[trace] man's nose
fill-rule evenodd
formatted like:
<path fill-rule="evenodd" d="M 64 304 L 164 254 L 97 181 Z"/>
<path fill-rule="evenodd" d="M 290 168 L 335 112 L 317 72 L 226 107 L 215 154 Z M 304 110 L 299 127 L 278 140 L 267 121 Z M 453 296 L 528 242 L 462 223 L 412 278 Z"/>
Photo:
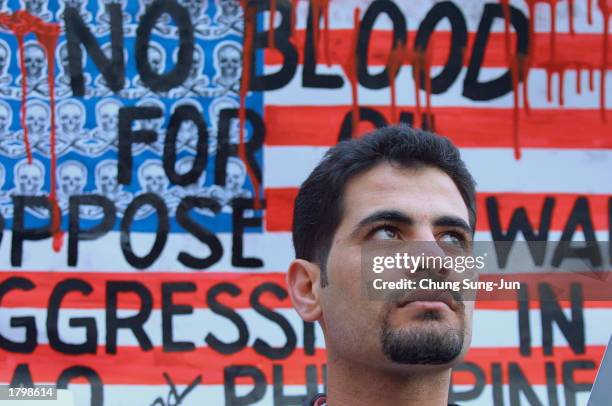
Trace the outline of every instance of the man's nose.
<path fill-rule="evenodd" d="M 433 232 L 430 228 L 424 227 L 415 230 L 412 236 L 414 238 L 408 243 L 411 247 L 412 255 L 418 255 L 424 257 L 417 272 L 421 273 L 423 277 L 428 277 L 436 279 L 446 279 L 449 275 L 451 270 L 444 266 L 445 262 L 446 253 L 443 246 L 439 245 L 437 240 Z"/>
<path fill-rule="evenodd" d="M 433 230 L 425 224 L 421 225 L 417 225 L 413 229 L 411 235 L 411 240 L 418 242 L 435 242 L 436 240 Z"/>

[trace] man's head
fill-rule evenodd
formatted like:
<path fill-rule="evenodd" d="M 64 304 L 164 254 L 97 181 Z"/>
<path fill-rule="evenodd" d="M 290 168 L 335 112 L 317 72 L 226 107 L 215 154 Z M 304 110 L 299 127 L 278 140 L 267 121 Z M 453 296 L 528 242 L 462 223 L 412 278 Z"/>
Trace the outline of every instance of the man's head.
<path fill-rule="evenodd" d="M 393 126 L 376 130 L 360 139 L 343 142 L 331 149 L 302 185 L 295 202 L 293 236 L 296 258 L 290 266 L 287 279 L 291 296 L 296 309 L 306 321 L 320 321 L 325 335 L 328 353 L 375 368 L 409 371 L 429 365 L 442 365 L 446 368 L 459 360 L 467 349 L 471 336 L 471 316 L 473 303 L 454 300 L 451 307 L 432 302 L 421 305 L 415 301 L 406 306 L 404 298 L 395 296 L 393 300 L 371 300 L 362 291 L 361 255 L 363 246 L 370 241 L 388 240 L 428 242 L 437 247 L 436 241 L 467 243 L 471 241 L 475 225 L 475 185 L 455 146 L 446 138 L 404 126 Z"/>

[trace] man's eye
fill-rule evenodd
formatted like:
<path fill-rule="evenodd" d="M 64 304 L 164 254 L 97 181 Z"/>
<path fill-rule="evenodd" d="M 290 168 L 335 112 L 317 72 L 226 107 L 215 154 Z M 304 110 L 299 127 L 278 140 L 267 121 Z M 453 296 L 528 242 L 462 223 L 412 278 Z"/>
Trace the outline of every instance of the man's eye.
<path fill-rule="evenodd" d="M 439 239 L 439 241 L 463 247 L 466 243 L 465 238 L 464 238 L 456 233 L 444 233 Z"/>
<path fill-rule="evenodd" d="M 383 226 L 373 231 L 371 235 L 371 239 L 382 240 L 391 240 L 400 238 L 398 230 L 394 227 L 388 226 Z"/>

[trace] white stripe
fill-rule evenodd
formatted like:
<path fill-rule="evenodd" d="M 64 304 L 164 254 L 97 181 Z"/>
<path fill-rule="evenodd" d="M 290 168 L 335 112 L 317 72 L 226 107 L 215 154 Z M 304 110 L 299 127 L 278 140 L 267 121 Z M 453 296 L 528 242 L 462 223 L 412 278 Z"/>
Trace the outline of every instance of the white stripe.
<path fill-rule="evenodd" d="M 461 148 L 462 157 L 476 181 L 478 192 L 507 192 L 612 194 L 612 150 L 548 149 L 539 149 L 523 148 L 521 160 L 515 159 L 511 148 Z M 264 184 L 269 188 L 298 187 L 320 161 L 328 148 L 307 146 L 291 147 L 270 147 L 264 149 Z M 295 162 L 301 163 L 296 167 Z"/>
<path fill-rule="evenodd" d="M 547 101 L 547 74 L 545 69 L 535 68 L 530 70 L 528 85 L 530 106 L 534 109 L 599 109 L 600 70 L 594 71 L 594 89 L 590 92 L 587 72 L 583 70 L 580 77 L 582 89 L 581 93 L 576 92 L 576 70 L 566 70 L 564 77 L 564 105 L 560 106 L 558 91 L 558 75 L 553 75 L 552 86 L 552 101 Z M 298 66 L 296 72 L 289 83 L 279 89 L 264 92 L 263 96 L 265 105 L 294 106 L 349 106 L 353 103 L 350 84 L 340 65 L 327 66 L 319 63 L 316 73 L 341 75 L 344 80 L 344 87 L 337 89 L 307 88 L 302 85 L 302 65 Z M 513 95 L 511 91 L 501 97 L 486 101 L 475 101 L 463 96 L 464 84 L 467 68 L 464 67 L 450 87 L 441 94 L 431 94 L 431 107 L 471 107 L 504 108 L 511 109 L 513 105 Z M 415 106 L 415 86 L 411 66 L 403 65 L 396 79 L 396 102 L 398 106 Z M 368 89 L 358 85 L 358 100 L 361 105 L 376 106 L 390 106 L 390 87 L 377 90 Z M 504 74 L 508 69 L 497 67 L 483 67 L 478 78 L 480 82 L 492 80 Z M 612 109 L 612 69 L 607 71 L 606 94 L 606 109 Z M 274 73 L 280 69 L 280 65 L 264 65 L 264 73 Z M 370 74 L 376 74 L 383 70 L 385 66 L 369 67 Z M 426 95 L 422 89 L 420 92 L 421 106 L 424 112 Z M 444 67 L 433 67 L 431 77 L 435 77 Z M 599 112 L 593 111 L 593 120 L 601 120 Z M 533 111 L 533 116 L 537 118 L 537 111 Z M 508 126 L 512 122 L 509 113 Z"/>
<path fill-rule="evenodd" d="M 471 348 L 519 347 L 520 343 L 518 310 L 493 310 L 477 309 L 474 312 L 473 333 Z M 196 347 L 206 347 L 205 337 L 210 333 L 225 342 L 235 342 L 239 337 L 238 330 L 232 322 L 208 309 L 194 309 L 193 314 L 173 316 L 173 340 L 193 342 Z M 95 319 L 98 335 L 98 345 L 105 345 L 106 330 L 104 309 L 62 309 L 59 314 L 58 327 L 61 339 L 68 343 L 78 344 L 85 342 L 85 328 L 69 326 L 70 319 L 77 317 L 87 317 Z M 11 327 L 10 322 L 12 317 L 31 316 L 35 318 L 38 335 L 38 344 L 48 344 L 46 325 L 47 310 L 42 308 L 2 308 L 0 312 L 0 334 L 13 341 L 22 342 L 25 338 L 25 329 L 21 327 Z M 261 339 L 276 348 L 286 345 L 287 338 L 277 323 L 269 320 L 252 309 L 236 309 L 236 313 L 245 321 L 249 332 L 248 346 L 252 346 L 256 339 Z M 599 327 L 612 325 L 612 311 L 608 308 L 583 308 L 585 339 L 586 346 L 605 346 L 609 339 L 609 331 Z M 153 310 L 144 325 L 144 329 L 154 346 L 162 346 L 162 317 L 161 310 Z M 304 348 L 304 335 L 303 322 L 293 308 L 279 308 L 274 310 L 289 322 L 297 339 L 297 348 Z M 543 347 L 541 312 L 533 309 L 529 311 L 531 342 L 533 347 Z M 138 346 L 137 341 L 130 330 L 120 329 L 117 336 L 117 346 Z M 553 345 L 568 347 L 569 343 L 556 325 L 553 329 Z M 315 323 L 315 348 L 324 348 L 324 338 L 320 325 Z M 118 314 L 121 319 L 135 314 L 136 310 L 119 310 Z M 568 320 L 572 320 L 571 309 L 563 309 Z M 188 302 L 177 297 L 175 303 L 188 305 Z"/>
<path fill-rule="evenodd" d="M 331 29 L 353 29 L 353 11 L 355 7 L 361 8 L 361 19 L 373 0 L 347 0 L 337 1 L 331 0 L 329 12 Z M 593 24 L 589 26 L 587 18 L 587 0 L 576 0 L 574 11 L 574 25 L 576 33 L 603 33 L 603 20 L 601 11 L 597 5 L 597 1 L 593 0 Z M 399 8 L 406 19 L 409 30 L 416 31 L 420 24 L 436 2 L 429 0 L 424 1 L 416 1 L 394 2 Z M 472 1 L 454 2 L 461 11 L 464 18 L 469 32 L 476 32 L 483 14 L 485 4 L 497 4 L 487 0 L 470 0 Z M 551 27 L 550 23 L 551 17 L 550 8 L 547 4 L 537 3 L 536 12 L 535 28 L 536 32 L 550 32 Z M 560 1 L 557 6 L 557 32 L 569 33 L 569 10 L 567 1 Z M 308 2 L 302 1 L 298 3 L 297 29 L 306 29 Z M 392 24 L 386 14 L 382 14 L 375 22 L 375 29 L 384 30 L 392 30 Z M 521 10 L 526 17 L 530 19 L 527 2 L 512 0 L 511 5 Z M 504 23 L 501 17 L 494 21 L 492 32 L 504 32 Z M 443 31 L 450 31 L 450 24 L 444 19 L 437 25 L 436 30 Z M 267 18 L 263 23 L 267 27 Z M 319 24 L 323 27 L 323 21 Z"/>
<path fill-rule="evenodd" d="M 186 267 L 175 259 L 180 252 L 188 252 L 194 255 L 206 255 L 205 246 L 193 236 L 185 233 L 169 233 L 167 244 L 161 255 L 150 269 L 156 272 L 186 272 L 195 276 L 202 272 L 254 273 L 285 272 L 294 257 L 291 232 L 266 232 L 261 234 L 248 234 L 244 235 L 245 256 L 260 258 L 264 264 L 262 268 L 243 268 L 231 266 L 231 235 L 226 233 L 217 234 L 224 246 L 224 256 L 218 263 L 205 270 L 195 270 Z M 51 239 L 38 241 L 26 242 L 24 246 L 25 255 L 22 267 L 11 267 L 10 262 L 10 243 L 3 243 L 0 247 L 0 274 L 5 273 L 14 275 L 20 271 L 92 272 L 127 272 L 142 273 L 143 271 L 132 268 L 127 262 L 119 249 L 120 232 L 111 232 L 97 240 L 84 242 L 79 245 L 79 262 L 77 268 L 67 267 L 67 254 L 65 245 L 58 254 L 52 250 Z M 151 247 L 152 233 L 134 233 L 132 235 L 133 245 L 141 247 Z M 475 233 L 474 241 L 493 241 L 489 231 L 480 231 Z M 598 241 L 609 241 L 608 231 L 597 231 L 595 235 Z M 562 232 L 557 230 L 549 232 L 549 241 L 559 241 Z M 99 253 L 115 252 L 114 254 L 105 256 L 103 261 L 99 259 Z M 5 242 L 11 242 L 11 232 L 5 232 Z M 575 241 L 583 240 L 581 234 L 577 233 Z M 522 235 L 518 235 L 517 240 L 521 239 Z"/>
<path fill-rule="evenodd" d="M 243 268 L 232 265 L 232 235 L 228 233 L 215 233 L 223 245 L 223 256 L 217 263 L 206 269 L 191 269 L 180 263 L 177 258 L 182 251 L 197 257 L 207 257 L 210 252 L 207 246 L 189 233 L 170 233 L 166 244 L 160 256 L 148 270 L 158 272 L 188 271 L 196 273 L 204 271 L 213 272 L 274 272 L 285 271 L 294 254 L 290 233 L 245 233 L 243 239 L 243 257 L 261 258 L 264 262 L 264 268 Z M 3 244 L 0 245 L 0 270 L 9 272 L 22 270 L 43 271 L 74 271 L 87 272 L 91 271 L 110 272 L 143 272 L 135 269 L 127 262 L 120 248 L 120 232 L 112 231 L 96 240 L 79 242 L 78 267 L 67 267 L 67 244 L 64 244 L 59 252 L 53 252 L 51 239 L 36 241 L 28 241 L 24 243 L 22 267 L 11 267 L 11 231 L 5 231 Z M 155 236 L 153 232 L 131 232 L 132 245 L 138 255 L 145 255 L 153 244 Z"/>

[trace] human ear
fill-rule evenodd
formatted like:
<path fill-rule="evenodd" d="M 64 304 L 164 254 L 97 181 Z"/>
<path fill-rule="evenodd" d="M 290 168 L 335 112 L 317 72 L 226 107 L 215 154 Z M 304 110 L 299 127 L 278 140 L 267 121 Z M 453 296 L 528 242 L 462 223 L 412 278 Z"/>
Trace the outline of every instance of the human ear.
<path fill-rule="evenodd" d="M 296 259 L 290 263 L 286 278 L 288 290 L 294 307 L 304 321 L 313 322 L 321 318 L 320 293 L 321 286 L 320 283 L 320 269 L 317 264 L 301 259 Z"/>

